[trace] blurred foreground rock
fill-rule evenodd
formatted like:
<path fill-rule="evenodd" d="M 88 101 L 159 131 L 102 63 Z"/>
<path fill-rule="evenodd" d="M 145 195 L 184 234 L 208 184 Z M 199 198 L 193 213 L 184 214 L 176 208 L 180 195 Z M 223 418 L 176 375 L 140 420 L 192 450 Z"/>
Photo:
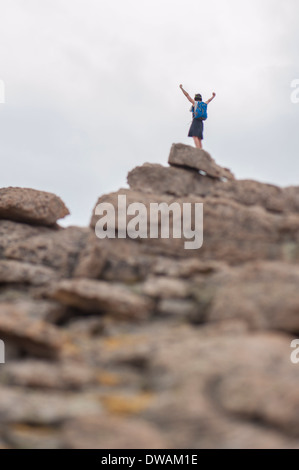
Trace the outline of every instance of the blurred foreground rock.
<path fill-rule="evenodd" d="M 64 217 L 70 213 L 60 198 L 50 193 L 27 188 L 17 188 L 9 187 L 9 188 L 0 188 L 0 217 L 18 221 L 50 226 L 55 224 L 57 220 Z"/>
<path fill-rule="evenodd" d="M 250 180 L 236 180 L 228 168 L 222 168 L 205 152 L 180 144 L 174 144 L 171 149 L 168 166 L 147 163 L 132 170 L 127 177 L 130 188 L 101 196 L 96 203 L 112 203 L 116 214 L 115 238 L 98 239 L 94 231 L 100 216 L 93 210 L 89 227 L 61 227 L 56 222 L 69 212 L 56 195 L 25 188 L 0 188 L 0 337 L 5 343 L 5 364 L 0 364 L 0 448 L 152 448 L 298 448 L 299 426 L 299 366 L 290 361 L 290 343 L 299 333 L 299 187 L 283 188 Z M 126 196 L 127 206 L 136 202 L 143 203 L 149 215 L 151 203 L 178 203 L 180 208 L 187 202 L 204 204 L 204 242 L 200 249 L 187 251 L 181 238 L 117 238 L 121 229 L 118 208 L 118 196 Z"/>

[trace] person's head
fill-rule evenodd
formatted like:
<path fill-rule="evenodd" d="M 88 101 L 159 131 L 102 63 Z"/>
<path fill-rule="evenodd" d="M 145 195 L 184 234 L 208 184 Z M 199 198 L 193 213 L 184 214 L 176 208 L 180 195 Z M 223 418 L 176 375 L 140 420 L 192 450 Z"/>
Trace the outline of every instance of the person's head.
<path fill-rule="evenodd" d="M 195 94 L 194 100 L 197 101 L 202 101 L 202 97 L 201 94 L 197 93 L 199 94 Z"/>

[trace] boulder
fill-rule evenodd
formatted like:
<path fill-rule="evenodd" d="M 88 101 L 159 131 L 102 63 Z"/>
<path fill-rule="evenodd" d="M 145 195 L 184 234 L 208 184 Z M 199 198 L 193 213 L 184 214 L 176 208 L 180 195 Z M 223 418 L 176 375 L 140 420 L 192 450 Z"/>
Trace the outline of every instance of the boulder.
<path fill-rule="evenodd" d="M 128 173 L 127 180 L 131 189 L 135 191 L 140 191 L 148 193 L 165 194 L 173 195 L 181 197 L 191 194 L 202 196 L 208 194 L 217 182 L 214 178 L 207 177 L 202 175 L 190 168 L 178 168 L 174 166 L 167 167 L 157 164 L 151 164 L 147 163 L 137 167 Z"/>
<path fill-rule="evenodd" d="M 0 218 L 40 225 L 51 226 L 55 224 L 57 220 L 63 218 L 69 214 L 69 211 L 61 199 L 54 194 L 48 192 L 40 191 L 28 188 L 9 187 L 7 188 L 0 188 Z"/>
<path fill-rule="evenodd" d="M 63 431 L 66 447 L 70 449 L 143 449 L 160 449 L 171 448 L 166 436 L 156 427 L 150 423 L 143 422 L 137 419 L 124 419 L 107 414 L 101 415 L 90 415 L 81 418 L 70 420 L 65 425 Z"/>
<path fill-rule="evenodd" d="M 274 213 L 291 212 L 298 212 L 299 207 L 298 198 L 295 192 L 282 188 L 272 184 L 267 184 L 252 180 L 236 180 L 212 186 L 213 187 L 209 193 L 210 196 L 217 197 L 221 199 L 226 198 L 230 198 L 239 203 L 248 206 L 252 206 L 256 205 L 264 208 L 269 211 Z"/>
<path fill-rule="evenodd" d="M 8 303 L 0 303 L 0 337 L 6 343 L 13 343 L 18 349 L 34 356 L 48 358 L 55 358 L 59 355 L 65 340 L 65 335 L 56 327 L 38 319 L 33 319 L 26 315 L 26 310 L 23 309 L 21 304 L 15 305 Z"/>
<path fill-rule="evenodd" d="M 46 395 L 44 391 L 36 390 L 30 390 L 30 393 L 27 392 L 25 397 L 22 389 L 16 387 L 0 386 L 0 411 L 2 426 L 6 425 L 3 433 L 6 439 L 10 437 L 10 430 L 15 430 L 17 424 L 25 433 L 26 429 L 30 438 L 30 431 L 33 429 L 47 432 L 52 430 L 52 436 L 59 428 L 60 423 L 66 422 L 73 418 L 83 416 L 87 414 L 98 414 L 102 409 L 96 394 L 87 393 L 75 394 L 69 391 L 59 391 Z M 62 448 L 63 443 L 61 434 L 56 444 L 58 448 Z M 40 436 L 41 442 L 44 436 Z"/>
<path fill-rule="evenodd" d="M 265 262 L 255 261 L 233 269 L 217 273 L 209 278 L 207 288 L 215 290 L 208 318 L 209 321 L 217 321 L 227 319 L 244 319 L 252 329 L 276 330 L 299 334 L 299 294 L 298 290 L 299 276 L 299 266 L 281 262 Z"/>
<path fill-rule="evenodd" d="M 14 243 L 10 243 L 8 247 L 4 250 L 4 257 L 10 259 L 16 260 L 35 265 L 42 265 L 54 269 L 59 277 L 70 277 L 77 268 L 81 272 L 84 254 L 83 253 L 89 240 L 90 230 L 86 228 L 76 227 L 67 227 L 69 228 L 38 233 L 30 238 L 20 239 Z"/>
<path fill-rule="evenodd" d="M 56 272 L 52 269 L 44 266 L 33 265 L 29 263 L 24 263 L 19 261 L 9 260 L 0 260 L 0 284 L 12 284 L 16 283 L 20 284 L 39 285 L 43 285 L 48 283 L 52 281 L 57 278 Z"/>
<path fill-rule="evenodd" d="M 16 360 L 10 361 L 9 368 L 0 370 L 0 383 L 10 386 L 27 387 L 34 388 L 40 390 L 69 390 L 71 391 L 83 389 L 85 387 L 98 384 L 98 374 L 96 370 L 89 368 L 77 361 L 63 361 L 60 363 L 49 362 L 46 368 L 43 360 L 34 358 L 27 358 L 21 362 Z"/>
<path fill-rule="evenodd" d="M 0 220 L 0 259 L 5 257 L 5 251 L 14 245 L 36 236 L 41 235 L 49 235 L 60 230 L 56 230 L 44 227 L 38 226 L 34 226 L 23 223 L 16 222 L 8 220 Z"/>
<path fill-rule="evenodd" d="M 229 180 L 233 180 L 235 178 L 229 169 L 219 166 L 211 156 L 209 153 L 204 150 L 192 147 L 187 145 L 181 144 L 173 144 L 171 148 L 168 160 L 168 163 L 173 166 L 185 167 L 205 172 L 209 176 L 215 178 L 224 178 Z"/>
<path fill-rule="evenodd" d="M 283 260 L 290 258 L 294 261 L 299 259 L 298 241 L 299 218 L 288 213 L 277 214 L 266 210 L 260 205 L 247 206 L 230 199 L 208 196 L 201 198 L 193 195 L 177 198 L 167 195 L 122 189 L 117 192 L 111 193 L 100 197 L 96 205 L 103 203 L 110 203 L 115 210 L 115 216 L 116 238 L 109 239 L 110 250 L 120 253 L 123 246 L 130 257 L 130 251 L 135 257 L 138 253 L 189 259 L 198 258 L 205 261 L 224 261 L 232 264 L 236 264 L 256 259 Z M 171 211 L 169 220 L 170 228 L 170 238 L 138 238 L 138 243 L 133 239 L 118 239 L 119 222 L 118 213 L 118 196 L 126 196 L 126 207 L 135 202 L 142 203 L 146 209 L 146 219 L 147 233 L 150 234 L 150 204 L 155 203 L 165 203 L 169 206 L 174 202 L 179 204 L 180 212 L 182 217 L 184 203 L 194 204 L 203 202 L 203 244 L 200 249 L 185 249 L 185 237 L 177 238 L 172 237 L 173 215 Z M 90 224 L 90 228 L 95 229 L 97 222 L 100 218 L 94 211 Z M 127 223 L 135 216 L 127 215 Z M 192 211 L 192 220 L 194 224 L 194 211 Z"/>
<path fill-rule="evenodd" d="M 98 281 L 89 279 L 74 279 L 70 280 L 62 280 L 56 285 L 51 293 L 51 297 L 66 305 L 78 308 L 85 312 L 104 313 L 108 313 L 119 316 L 123 318 L 129 318 L 142 319 L 147 318 L 151 310 L 152 306 L 151 302 L 147 299 L 135 293 L 127 287 L 102 281 Z"/>

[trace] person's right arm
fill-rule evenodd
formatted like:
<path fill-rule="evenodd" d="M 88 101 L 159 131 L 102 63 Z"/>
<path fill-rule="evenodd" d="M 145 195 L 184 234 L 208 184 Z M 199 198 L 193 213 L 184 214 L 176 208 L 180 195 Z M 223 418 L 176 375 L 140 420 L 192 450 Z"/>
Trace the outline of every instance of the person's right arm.
<path fill-rule="evenodd" d="M 182 85 L 180 85 L 180 88 L 188 100 L 194 105 L 194 101 L 186 91 L 184 90 Z"/>

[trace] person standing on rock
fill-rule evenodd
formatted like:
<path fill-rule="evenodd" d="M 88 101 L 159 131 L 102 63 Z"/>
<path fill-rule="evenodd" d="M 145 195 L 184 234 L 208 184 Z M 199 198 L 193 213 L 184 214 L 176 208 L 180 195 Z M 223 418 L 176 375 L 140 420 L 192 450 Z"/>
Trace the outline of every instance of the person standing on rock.
<path fill-rule="evenodd" d="M 188 93 L 184 90 L 182 85 L 180 85 L 180 88 L 184 94 L 187 98 L 193 105 L 190 110 L 193 114 L 193 118 L 192 123 L 189 130 L 188 137 L 193 137 L 196 148 L 202 149 L 203 131 L 204 126 L 203 123 L 204 120 L 207 119 L 207 105 L 215 98 L 216 94 L 213 92 L 211 98 L 204 102 L 202 102 L 202 98 L 201 94 L 196 94 L 193 100 Z"/>

